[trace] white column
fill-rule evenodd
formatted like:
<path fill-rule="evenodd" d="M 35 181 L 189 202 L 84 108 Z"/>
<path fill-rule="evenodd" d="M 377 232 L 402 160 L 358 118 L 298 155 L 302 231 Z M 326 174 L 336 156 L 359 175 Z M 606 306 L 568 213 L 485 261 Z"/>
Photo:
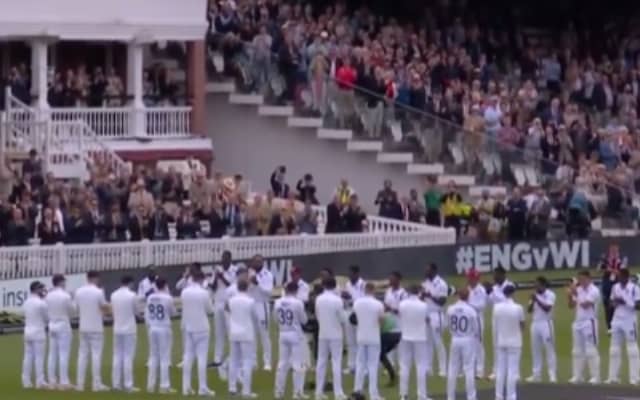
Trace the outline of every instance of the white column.
<path fill-rule="evenodd" d="M 32 73 L 31 80 L 31 94 L 38 97 L 37 98 L 33 105 L 40 109 L 48 109 L 49 107 L 47 99 L 48 85 L 47 79 L 48 77 L 48 64 L 47 59 L 48 43 L 43 39 L 36 39 L 31 42 L 32 54 L 32 58 L 31 69 Z"/>
<path fill-rule="evenodd" d="M 127 94 L 133 98 L 130 104 L 131 111 L 130 124 L 130 135 L 141 136 L 146 136 L 146 117 L 144 112 L 143 93 L 143 44 L 134 41 L 128 44 L 127 55 Z"/>

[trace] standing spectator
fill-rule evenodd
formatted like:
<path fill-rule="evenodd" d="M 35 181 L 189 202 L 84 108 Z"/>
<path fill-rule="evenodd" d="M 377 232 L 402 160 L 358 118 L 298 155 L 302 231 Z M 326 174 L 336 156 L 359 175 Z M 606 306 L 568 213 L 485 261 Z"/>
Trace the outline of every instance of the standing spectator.
<path fill-rule="evenodd" d="M 448 191 L 442 197 L 442 210 L 444 218 L 444 227 L 451 227 L 455 229 L 458 236 L 460 233 L 461 223 L 460 219 L 462 202 L 462 197 L 455 186 L 455 182 L 451 181 L 448 186 Z"/>
<path fill-rule="evenodd" d="M 478 238 L 482 241 L 486 241 L 490 239 L 489 232 L 489 226 L 493 218 L 495 203 L 494 199 L 490 195 L 489 191 L 485 188 L 482 192 L 481 197 L 476 206 L 476 210 L 478 221 Z"/>
<path fill-rule="evenodd" d="M 284 206 L 280 210 L 276 210 L 273 215 L 271 221 L 269 228 L 269 235 L 289 235 L 294 233 L 296 228 L 295 221 Z"/>
<path fill-rule="evenodd" d="M 203 225 L 209 229 L 203 228 L 203 233 L 210 238 L 220 238 L 226 235 L 226 222 L 218 200 L 207 202 L 196 214 L 198 219 L 202 225 Z"/>
<path fill-rule="evenodd" d="M 127 240 L 128 224 L 125 217 L 121 211 L 119 204 L 113 204 L 110 211 L 103 217 L 102 224 L 102 242 L 122 242 Z"/>
<path fill-rule="evenodd" d="M 334 196 L 333 200 L 327 207 L 327 217 L 325 229 L 325 233 L 337 233 L 341 232 L 343 228 L 342 219 L 342 204 L 338 196 Z"/>
<path fill-rule="evenodd" d="M 300 216 L 299 216 L 297 224 L 299 233 L 308 234 L 314 234 L 318 233 L 318 222 L 317 224 L 318 217 L 317 213 L 313 210 L 311 204 L 307 202 L 304 207 L 304 209 Z"/>
<path fill-rule="evenodd" d="M 213 182 L 207 179 L 204 172 L 200 171 L 196 171 L 194 178 L 189 187 L 189 198 L 192 203 L 198 206 L 202 206 L 206 204 L 211 201 L 211 198 L 215 192 L 215 188 Z"/>
<path fill-rule="evenodd" d="M 129 223 L 130 241 L 137 241 L 146 240 L 150 239 L 150 229 L 149 213 L 144 205 L 139 205 L 134 209 L 133 209 L 129 218 Z"/>
<path fill-rule="evenodd" d="M 508 200 L 507 205 L 508 235 L 508 240 L 514 241 L 521 240 L 525 238 L 527 207 L 526 202 L 522 197 L 519 188 L 515 187 L 513 191 L 511 199 Z"/>
<path fill-rule="evenodd" d="M 33 149 L 29 151 L 29 158 L 23 162 L 22 169 L 22 177 L 29 176 L 30 178 L 29 183 L 32 188 L 38 188 L 42 186 L 44 182 L 44 173 L 42 161 L 38 156 L 37 150 Z"/>
<path fill-rule="evenodd" d="M 484 126 L 489 137 L 490 142 L 489 144 L 490 148 L 493 148 L 496 141 L 499 133 L 501 129 L 501 121 L 503 117 L 503 114 L 500 108 L 497 96 L 491 96 L 489 100 L 489 104 L 484 111 Z"/>
<path fill-rule="evenodd" d="M 392 184 L 390 180 L 385 180 L 383 189 L 378 192 L 374 204 L 379 206 L 379 216 L 387 218 L 398 219 L 403 219 L 402 211 L 398 199 L 397 193 L 392 188 Z"/>
<path fill-rule="evenodd" d="M 91 216 L 87 211 L 82 209 L 77 205 L 73 205 L 70 209 L 69 217 L 65 223 L 66 229 L 66 242 L 73 244 L 84 244 L 93 243 L 95 239 L 95 222 Z"/>
<path fill-rule="evenodd" d="M 11 211 L 11 218 L 7 225 L 6 236 L 3 241 L 8 246 L 25 246 L 29 244 L 29 240 L 32 234 L 24 217 L 23 212 L 19 207 L 13 207 Z"/>
<path fill-rule="evenodd" d="M 131 189 L 128 198 L 127 209 L 132 210 L 136 210 L 141 206 L 144 210 L 145 214 L 148 214 L 152 212 L 154 207 L 154 203 L 153 196 L 146 190 L 144 182 L 142 179 L 138 179 L 136 182 L 131 185 Z"/>
<path fill-rule="evenodd" d="M 441 193 L 434 179 L 430 178 L 427 181 L 427 187 L 423 195 L 425 205 L 426 213 L 425 217 L 427 225 L 437 226 L 441 226 L 442 224 L 440 211 L 442 206 L 441 197 Z"/>
<path fill-rule="evenodd" d="M 278 166 L 271 175 L 270 180 L 271 189 L 275 197 L 280 198 L 289 198 L 289 185 L 285 182 L 286 176 L 286 166 Z"/>
<path fill-rule="evenodd" d="M 64 238 L 61 228 L 58 223 L 54 218 L 53 210 L 49 208 L 45 208 L 42 215 L 43 215 L 42 219 L 38 225 L 37 230 L 37 236 L 40 240 L 40 244 L 45 245 L 51 245 L 62 242 Z"/>
<path fill-rule="evenodd" d="M 341 179 L 341 180 L 334 194 L 338 199 L 338 200 L 343 207 L 348 205 L 351 199 L 355 192 L 351 187 L 346 179 Z"/>
<path fill-rule="evenodd" d="M 357 79 L 357 72 L 353 66 L 350 57 L 348 56 L 343 58 L 343 65 L 337 69 L 335 77 L 337 85 L 336 100 L 337 115 L 339 128 L 347 128 L 347 121 L 351 119 L 355 110 L 354 86 Z"/>
<path fill-rule="evenodd" d="M 150 239 L 155 241 L 164 240 L 169 240 L 169 223 L 171 218 L 163 206 L 161 200 L 157 200 L 155 208 L 153 212 L 150 217 L 149 224 Z"/>
<path fill-rule="evenodd" d="M 358 200 L 358 196 L 354 193 L 350 198 L 349 204 L 343 209 L 342 213 L 342 217 L 344 221 L 345 232 L 350 233 L 354 233 L 363 232 L 364 228 L 363 224 L 366 220 L 366 215 L 359 205 Z"/>
<path fill-rule="evenodd" d="M 252 204 L 248 212 L 250 218 L 254 221 L 255 227 L 255 234 L 259 236 L 267 235 L 270 222 L 271 222 L 272 212 L 271 206 L 265 202 L 263 200 L 262 196 L 256 195 Z"/>
<path fill-rule="evenodd" d="M 536 240 L 546 240 L 551 210 L 551 205 L 543 189 L 538 189 L 538 190 L 529 210 L 527 218 L 527 229 L 529 238 Z"/>
<path fill-rule="evenodd" d="M 185 202 L 182 207 L 181 214 L 177 221 L 176 227 L 177 239 L 197 239 L 200 235 L 200 226 L 199 222 L 194 217 L 192 208 L 190 202 Z"/>
<path fill-rule="evenodd" d="M 313 176 L 307 172 L 304 177 L 297 182 L 296 189 L 298 193 L 296 198 L 300 201 L 304 203 L 309 202 L 314 205 L 320 204 L 319 203 L 316 197 L 316 187 L 313 181 Z"/>

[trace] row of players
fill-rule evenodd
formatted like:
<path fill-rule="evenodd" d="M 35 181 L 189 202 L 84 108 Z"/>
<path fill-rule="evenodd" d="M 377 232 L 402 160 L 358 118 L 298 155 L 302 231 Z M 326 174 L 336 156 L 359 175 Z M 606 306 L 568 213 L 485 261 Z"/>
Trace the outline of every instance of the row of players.
<path fill-rule="evenodd" d="M 327 362 L 331 359 L 333 374 L 333 390 L 336 398 L 343 398 L 341 375 L 343 337 L 347 337 L 348 367 L 356 372 L 355 390 L 362 391 L 365 377 L 369 376 L 369 396 L 378 399 L 377 374 L 381 336 L 371 332 L 385 331 L 397 334 L 399 342 L 400 396 L 407 396 L 409 374 L 413 363 L 416 367 L 419 399 L 427 398 L 426 374 L 431 371 L 432 354 L 436 353 L 440 375 L 449 379 L 448 390 L 452 399 L 459 370 L 464 372 L 468 399 L 475 399 L 474 375 L 483 376 L 483 317 L 486 306 L 493 303 L 493 329 L 496 390 L 509 396 L 519 378 L 519 363 L 524 315 L 522 308 L 510 299 L 514 289 L 503 270 L 495 270 L 493 287 L 479 285 L 479 275 L 472 270 L 468 275 L 469 286 L 458 291 L 459 302 L 444 310 L 450 289 L 431 264 L 424 285 L 402 288 L 399 274 L 393 274 L 383 302 L 374 299 L 374 287 L 365 283 L 355 267 L 343 291 L 336 290 L 335 280 L 327 270 L 322 276 L 323 292 L 315 292 L 295 273 L 284 297 L 275 302 L 274 317 L 280 329 L 280 358 L 276 375 L 276 396 L 282 396 L 287 370 L 294 370 L 294 397 L 303 397 L 304 372 L 310 364 L 310 350 L 302 332 L 309 311 L 317 321 L 316 397 L 322 398 Z M 80 342 L 76 388 L 83 390 L 89 354 L 92 362 L 93 391 L 107 390 L 100 377 L 103 337 L 103 313 L 112 313 L 114 323 L 113 388 L 134 391 L 132 370 L 136 339 L 136 315 L 143 298 L 150 347 L 148 391 L 156 390 L 156 373 L 160 371 L 160 392 L 170 392 L 169 375 L 172 336 L 170 318 L 176 311 L 165 280 L 151 276 L 140 282 L 138 293 L 131 291 L 132 279 L 126 277 L 107 303 L 103 289 L 99 288 L 97 274 L 89 273 L 87 285 L 77 290 L 73 299 L 64 289 L 64 277 L 56 276 L 53 280 L 54 288 L 44 295 L 44 285 L 35 281 L 31 286 L 32 295 L 25 304 L 25 356 L 23 366 L 23 385 L 31 388 L 31 371 L 35 369 L 36 387 L 70 387 L 67 372 L 71 337 L 70 318 L 77 312 L 80 318 Z M 262 339 L 265 369 L 270 369 L 269 304 L 273 289 L 273 278 L 258 255 L 252 259 L 250 272 L 238 270 L 232 263 L 230 254 L 226 253 L 221 264 L 209 278 L 196 268 L 177 285 L 181 289 L 183 345 L 183 394 L 190 394 L 191 370 L 194 359 L 198 361 L 199 395 L 212 394 L 206 382 L 206 359 L 209 343 L 209 315 L 213 314 L 215 330 L 215 365 L 220 365 L 220 376 L 229 380 L 229 392 L 235 393 L 240 380 L 243 395 L 251 398 L 251 372 L 256 366 L 255 331 Z M 581 382 L 585 362 L 590 367 L 591 383 L 599 383 L 599 357 L 597 349 L 597 307 L 599 291 L 584 271 L 569 291 L 569 305 L 577 310 L 573 328 L 573 383 Z M 615 308 L 610 356 L 609 383 L 618 382 L 622 345 L 626 343 L 629 362 L 630 383 L 638 383 L 638 350 L 635 325 L 635 311 L 640 299 L 640 289 L 629 281 L 629 272 L 623 269 L 610 297 Z M 548 289 L 544 278 L 540 278 L 528 307 L 533 314 L 532 333 L 533 374 L 528 381 L 539 381 L 542 374 L 542 353 L 546 354 L 550 381 L 556 381 L 553 321 L 554 293 Z M 44 377 L 43 368 L 47 325 L 49 329 L 48 383 Z M 449 364 L 441 334 L 447 326 L 452 336 Z M 227 342 L 229 350 L 229 363 L 222 363 Z M 311 309 L 304 307 L 304 301 L 312 304 Z"/>

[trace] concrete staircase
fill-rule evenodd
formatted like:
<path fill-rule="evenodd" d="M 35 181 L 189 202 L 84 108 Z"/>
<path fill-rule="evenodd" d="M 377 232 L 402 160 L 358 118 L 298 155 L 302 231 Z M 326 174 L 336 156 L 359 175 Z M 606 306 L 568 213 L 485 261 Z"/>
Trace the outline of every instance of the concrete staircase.
<path fill-rule="evenodd" d="M 354 153 L 371 154 L 375 155 L 375 162 L 395 168 L 400 167 L 404 169 L 405 174 L 421 179 L 430 176 L 436 176 L 439 184 L 445 185 L 451 182 L 465 188 L 486 188 L 486 186 L 476 186 L 480 184 L 475 174 L 458 173 L 450 170 L 455 168 L 457 164 L 463 164 L 465 155 L 462 150 L 454 146 L 449 148 L 453 161 L 453 167 L 439 163 L 421 163 L 413 152 L 405 150 L 389 150 L 381 140 L 367 140 L 359 139 L 351 129 L 337 129 L 325 127 L 322 118 L 301 116 L 296 115 L 293 107 L 287 106 L 267 105 L 262 95 L 241 93 L 237 92 L 234 82 L 216 82 L 207 84 L 207 92 L 227 97 L 229 103 L 239 107 L 255 106 L 257 115 L 267 118 L 277 118 L 286 119 L 286 126 L 293 129 L 302 129 L 314 132 L 318 140 L 336 142 L 343 142 L 347 152 Z M 495 173 L 502 168 L 496 156 L 482 161 L 486 173 Z M 492 192 L 500 193 L 504 192 L 504 187 L 500 186 L 494 188 L 490 187 Z M 526 175 L 523 171 L 522 175 L 524 184 L 528 182 Z M 478 189 L 471 191 L 478 194 Z M 247 112 L 252 112 L 248 107 Z"/>

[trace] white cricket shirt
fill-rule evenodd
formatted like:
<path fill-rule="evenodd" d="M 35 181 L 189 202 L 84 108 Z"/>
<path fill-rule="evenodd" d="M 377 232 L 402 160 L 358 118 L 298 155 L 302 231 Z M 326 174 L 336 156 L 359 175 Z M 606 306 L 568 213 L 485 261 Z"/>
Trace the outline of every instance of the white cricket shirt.
<path fill-rule="evenodd" d="M 218 309 L 224 308 L 227 298 L 226 293 L 226 289 L 230 286 L 235 283 L 237 275 L 237 271 L 238 267 L 232 263 L 225 271 L 224 267 L 221 265 L 217 265 L 214 269 L 214 277 L 210 278 L 212 279 L 211 283 L 216 282 L 216 286 L 213 290 L 214 306 Z M 225 284 L 222 280 L 214 278 L 219 272 L 229 284 Z"/>
<path fill-rule="evenodd" d="M 307 317 L 304 308 L 304 304 L 299 298 L 292 296 L 285 296 L 276 300 L 274 307 L 274 318 L 279 328 L 280 335 L 294 333 L 302 336 L 303 332 L 302 327 L 307 321 Z"/>
<path fill-rule="evenodd" d="M 543 321 L 551 321 L 553 317 L 553 306 L 555 305 L 556 297 L 555 293 L 547 288 L 543 293 L 534 293 L 539 302 L 543 303 L 544 305 L 551 306 L 551 309 L 548 311 L 543 310 L 536 301 L 533 306 L 532 319 L 534 322 Z"/>
<path fill-rule="evenodd" d="M 519 304 L 515 303 L 512 299 L 508 298 L 503 301 L 495 305 L 493 309 L 493 324 L 494 334 L 496 338 L 495 345 L 499 347 L 522 348 L 522 337 L 521 324 L 525 319 L 525 315 L 523 307 Z"/>
<path fill-rule="evenodd" d="M 145 321 L 150 329 L 156 330 L 171 329 L 171 317 L 176 314 L 175 307 L 175 303 L 173 298 L 167 291 L 156 291 L 146 298 L 145 312 Z"/>
<path fill-rule="evenodd" d="M 156 290 L 155 285 L 148 277 L 144 277 L 140 282 L 138 286 L 137 293 L 139 297 L 144 299 L 145 298 Z"/>
<path fill-rule="evenodd" d="M 505 279 L 505 281 L 501 284 L 494 284 L 492 288 L 491 294 L 489 295 L 489 299 L 493 305 L 502 302 L 506 300 L 506 296 L 504 294 L 504 290 L 507 286 L 511 286 L 516 287 L 510 280 Z"/>
<path fill-rule="evenodd" d="M 400 287 L 396 289 L 389 287 L 385 293 L 384 300 L 384 304 L 387 308 L 391 310 L 388 314 L 389 314 L 389 318 L 393 321 L 393 332 L 400 332 L 398 313 L 398 308 L 401 301 L 408 297 L 408 295 L 404 288 Z"/>
<path fill-rule="evenodd" d="M 78 308 L 79 322 L 79 331 L 83 333 L 101 333 L 104 331 L 103 320 L 103 314 L 102 307 L 108 305 L 103 289 L 100 288 L 93 284 L 89 283 L 76 290 L 74 298 Z"/>
<path fill-rule="evenodd" d="M 448 327 L 451 334 L 452 338 L 464 339 L 469 338 L 469 339 L 477 337 L 479 331 L 478 322 L 478 313 L 471 305 L 464 301 L 458 300 L 457 302 L 447 308 L 446 314 L 448 323 Z"/>
<path fill-rule="evenodd" d="M 427 341 L 427 324 L 428 308 L 425 302 L 421 301 L 416 295 L 410 295 L 407 299 L 401 301 L 398 310 L 400 329 L 402 340 L 407 341 Z"/>
<path fill-rule="evenodd" d="M 381 320 L 384 314 L 384 304 L 372 296 L 366 295 L 361 297 L 354 302 L 353 311 L 355 314 L 357 319 L 356 334 L 356 340 L 357 344 L 380 344 Z"/>
<path fill-rule="evenodd" d="M 254 320 L 255 322 L 254 308 L 255 300 L 247 294 L 241 292 L 238 293 L 228 300 L 229 320 L 229 337 L 231 341 L 255 342 L 255 329 Z"/>
<path fill-rule="evenodd" d="M 47 305 L 47 308 L 49 320 L 49 331 L 54 332 L 71 332 L 71 318 L 76 309 L 70 293 L 61 288 L 57 287 L 50 290 L 44 299 Z"/>
<path fill-rule="evenodd" d="M 181 293 L 182 313 L 182 326 L 185 331 L 191 333 L 208 333 L 210 330 L 209 317 L 214 311 L 212 302 L 208 291 L 201 286 L 193 284 L 186 287 Z"/>
<path fill-rule="evenodd" d="M 626 304 L 618 305 L 615 308 L 613 316 L 613 320 L 623 322 L 636 321 L 637 317 L 637 312 L 635 308 L 636 302 L 640 301 L 640 288 L 635 284 L 631 282 L 627 282 L 624 286 L 619 282 L 613 285 L 610 300 L 619 299 L 623 299 Z"/>
<path fill-rule="evenodd" d="M 319 339 L 338 340 L 343 340 L 343 326 L 346 321 L 346 316 L 342 299 L 334 292 L 325 290 L 321 294 L 317 296 L 315 303 L 315 312 L 319 327 Z"/>
<path fill-rule="evenodd" d="M 360 298 L 365 296 L 365 288 L 366 282 L 362 278 L 358 278 L 355 283 L 352 283 L 351 280 L 348 280 L 345 285 L 345 291 L 351 296 L 351 300 L 354 301 Z"/>
<path fill-rule="evenodd" d="M 115 334 L 134 334 L 137 332 L 136 313 L 138 299 L 137 294 L 127 287 L 120 287 L 111 294 L 111 304 L 113 316 L 113 329 Z"/>
<path fill-rule="evenodd" d="M 597 319 L 597 309 L 600 296 L 600 291 L 594 284 L 590 284 L 586 289 L 579 285 L 576 290 L 576 293 L 573 300 L 576 302 L 575 311 L 575 321 L 583 321 Z M 590 307 L 585 308 L 580 305 L 586 302 L 593 303 Z"/>
<path fill-rule="evenodd" d="M 24 321 L 25 325 L 24 330 L 24 338 L 31 340 L 45 340 L 46 336 L 46 329 L 48 317 L 47 314 L 47 303 L 39 296 L 30 294 L 29 296 L 22 306 L 24 314 Z"/>
<path fill-rule="evenodd" d="M 273 294 L 274 282 L 274 277 L 268 269 L 263 267 L 259 271 L 255 272 L 255 276 L 257 281 L 257 285 L 250 283 L 248 292 L 251 297 L 258 303 L 266 303 L 270 301 Z"/>
<path fill-rule="evenodd" d="M 480 317 L 482 317 L 486 308 L 488 300 L 488 295 L 484 286 L 478 284 L 474 287 L 470 286 L 468 287 L 469 293 L 469 298 L 468 302 L 477 312 Z"/>
<path fill-rule="evenodd" d="M 446 298 L 448 295 L 448 285 L 440 276 L 436 276 L 432 279 L 427 279 L 423 282 L 422 287 L 425 292 L 430 294 L 431 298 L 426 298 L 426 303 L 428 307 L 428 311 L 431 313 L 438 313 L 443 311 L 444 307 L 436 303 L 432 298 Z"/>
<path fill-rule="evenodd" d="M 308 284 L 304 281 L 301 279 L 297 280 L 298 289 L 296 293 L 296 298 L 300 300 L 304 303 L 308 302 L 310 293 L 310 288 Z M 286 297 L 285 289 L 289 282 L 288 282 L 284 285 L 282 295 L 281 297 Z"/>

